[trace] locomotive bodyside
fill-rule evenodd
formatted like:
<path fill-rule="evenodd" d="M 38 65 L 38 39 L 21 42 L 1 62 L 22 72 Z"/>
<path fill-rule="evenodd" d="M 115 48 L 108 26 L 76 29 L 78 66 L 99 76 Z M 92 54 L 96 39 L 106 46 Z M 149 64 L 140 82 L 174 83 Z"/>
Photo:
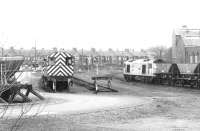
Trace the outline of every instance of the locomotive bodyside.
<path fill-rule="evenodd" d="M 155 77 L 157 73 L 167 73 L 171 65 L 171 64 L 164 63 L 160 62 L 157 62 L 157 60 L 151 59 L 141 59 L 137 60 L 129 60 L 124 63 L 124 75 L 125 79 L 129 81 L 131 80 L 135 80 L 135 78 L 151 80 Z"/>

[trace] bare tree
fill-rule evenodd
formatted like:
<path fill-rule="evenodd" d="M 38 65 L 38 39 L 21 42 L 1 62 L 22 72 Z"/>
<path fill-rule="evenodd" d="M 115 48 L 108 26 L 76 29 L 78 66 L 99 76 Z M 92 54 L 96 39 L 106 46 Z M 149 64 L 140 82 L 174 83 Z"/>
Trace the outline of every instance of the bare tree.
<path fill-rule="evenodd" d="M 96 53 L 96 49 L 95 48 L 91 48 L 91 52 L 94 53 Z"/>
<path fill-rule="evenodd" d="M 20 94 L 22 94 L 26 93 L 24 89 L 21 88 L 17 90 L 16 94 L 9 95 L 11 94 L 6 92 L 6 91 L 13 90 L 10 92 L 14 91 L 14 85 L 18 83 L 17 81 L 18 79 L 22 74 L 22 72 L 20 72 L 18 76 L 15 77 L 15 76 L 12 77 L 13 73 L 15 73 L 14 71 L 18 69 L 17 67 L 14 69 L 10 68 L 13 70 L 15 70 L 11 73 L 12 74 L 0 75 L 5 76 L 0 79 L 2 80 L 0 94 L 1 94 L 0 98 L 3 98 L 3 99 L 0 99 L 5 103 L 0 104 L 0 130 L 5 130 L 15 131 L 20 130 L 20 128 L 24 125 L 26 118 L 32 117 L 36 117 L 43 110 L 45 106 L 43 104 L 47 105 L 45 103 L 41 104 L 37 104 L 34 102 L 28 103 L 23 103 L 28 101 L 23 97 L 22 97 L 22 101 L 19 102 L 21 103 L 16 104 L 17 101 L 14 102 L 14 98 L 17 98 L 17 94 L 18 96 L 22 96 Z M 13 78 L 13 79 L 9 84 L 7 83 L 5 84 L 4 80 L 7 80 L 8 78 Z M 5 95 L 9 97 L 8 99 L 4 99 Z M 10 116 L 14 115 L 14 118 L 10 117 Z M 2 122 L 4 122 L 4 125 L 1 125 Z M 19 62 L 18 67 L 21 65 Z M 3 97 L 2 97 L 2 93 L 4 93 Z M 12 99 L 12 100 L 9 99 L 13 98 Z M 29 101 L 30 102 L 30 99 Z M 11 104 L 8 104 L 9 103 Z"/>
<path fill-rule="evenodd" d="M 53 47 L 53 51 L 56 52 L 58 51 L 57 47 Z"/>
<path fill-rule="evenodd" d="M 11 46 L 8 51 L 8 55 L 10 56 L 14 56 L 18 54 L 17 53 L 14 47 L 12 46 Z"/>
<path fill-rule="evenodd" d="M 153 57 L 158 59 L 162 59 L 164 55 L 168 52 L 168 48 L 163 46 L 156 46 L 152 47 L 148 49 L 147 48 L 147 52 L 151 52 L 150 53 Z"/>
<path fill-rule="evenodd" d="M 26 120 L 30 119 L 37 118 L 39 114 L 43 111 L 46 106 L 46 104 L 45 103 L 41 104 L 31 103 L 20 103 L 14 106 L 12 104 L 11 106 L 8 104 L 0 105 L 0 123 L 2 122 L 4 122 L 4 124 L 3 126 L 0 124 L 0 130 L 6 130 L 4 129 L 11 131 L 17 131 L 24 127 L 25 125 Z M 14 118 L 10 118 L 9 116 L 10 112 L 15 112 L 16 117 Z M 16 108 L 18 108 L 18 109 L 16 112 Z"/>

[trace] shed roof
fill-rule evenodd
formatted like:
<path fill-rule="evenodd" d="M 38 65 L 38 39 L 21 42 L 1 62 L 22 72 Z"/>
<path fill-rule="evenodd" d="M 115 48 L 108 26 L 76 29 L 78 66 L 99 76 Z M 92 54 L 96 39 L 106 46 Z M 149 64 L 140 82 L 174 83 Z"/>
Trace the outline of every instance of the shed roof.
<path fill-rule="evenodd" d="M 200 46 L 200 37 L 198 38 L 187 38 L 183 37 L 184 45 L 187 46 Z"/>
<path fill-rule="evenodd" d="M 200 29 L 193 29 L 185 27 L 182 28 L 178 29 L 177 28 L 174 32 L 176 36 L 177 35 L 181 36 L 181 37 L 183 40 L 185 46 L 200 46 Z"/>

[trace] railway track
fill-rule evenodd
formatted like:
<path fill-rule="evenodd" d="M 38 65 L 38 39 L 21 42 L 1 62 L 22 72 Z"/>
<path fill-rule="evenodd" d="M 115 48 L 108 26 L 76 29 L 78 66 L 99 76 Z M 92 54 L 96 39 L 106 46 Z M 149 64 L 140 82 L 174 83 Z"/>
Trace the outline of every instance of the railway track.
<path fill-rule="evenodd" d="M 95 84 L 91 82 L 89 82 L 85 80 L 81 79 L 77 77 L 73 77 L 73 83 L 81 86 L 84 87 L 90 91 L 95 91 L 96 89 L 95 88 Z M 111 88 L 109 88 L 103 85 L 97 84 L 98 88 L 99 87 L 98 91 L 103 92 L 117 92 L 119 91 Z"/>

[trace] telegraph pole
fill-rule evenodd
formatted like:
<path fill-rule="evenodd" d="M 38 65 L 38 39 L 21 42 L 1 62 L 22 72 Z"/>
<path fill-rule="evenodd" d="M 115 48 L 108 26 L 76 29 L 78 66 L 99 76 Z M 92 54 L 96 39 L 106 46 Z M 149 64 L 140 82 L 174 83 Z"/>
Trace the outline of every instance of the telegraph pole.
<path fill-rule="evenodd" d="M 4 56 L 4 51 L 3 44 L 0 40 L 1 48 L 1 55 Z"/>
<path fill-rule="evenodd" d="M 37 60 L 37 56 L 36 43 L 36 39 L 35 41 L 35 71 L 36 69 L 36 65 L 37 63 L 36 58 Z"/>
<path fill-rule="evenodd" d="M 82 48 L 81 61 L 81 66 L 83 69 L 83 48 Z"/>
<path fill-rule="evenodd" d="M 35 62 L 36 60 L 36 56 L 37 58 L 36 53 L 36 39 L 35 42 Z"/>
<path fill-rule="evenodd" d="M 4 56 L 4 51 L 3 47 L 1 48 L 2 52 L 2 56 Z"/>

